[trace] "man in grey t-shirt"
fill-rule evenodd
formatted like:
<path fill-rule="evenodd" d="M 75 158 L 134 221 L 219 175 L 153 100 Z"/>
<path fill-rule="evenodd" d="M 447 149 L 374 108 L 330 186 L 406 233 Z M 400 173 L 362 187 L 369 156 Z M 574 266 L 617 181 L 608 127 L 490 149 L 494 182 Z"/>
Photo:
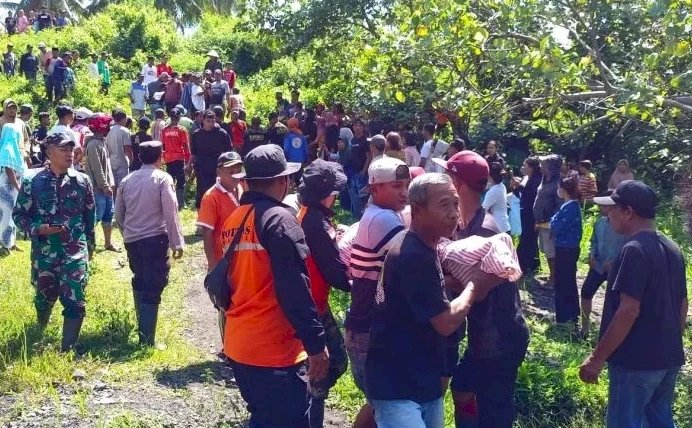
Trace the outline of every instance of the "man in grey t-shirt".
<path fill-rule="evenodd" d="M 127 115 L 121 110 L 116 110 L 113 115 L 113 120 L 115 124 L 107 135 L 105 141 L 115 181 L 115 194 L 120 183 L 129 172 L 129 166 L 133 159 L 133 154 L 131 146 L 131 132 L 125 126 L 127 119 Z"/>

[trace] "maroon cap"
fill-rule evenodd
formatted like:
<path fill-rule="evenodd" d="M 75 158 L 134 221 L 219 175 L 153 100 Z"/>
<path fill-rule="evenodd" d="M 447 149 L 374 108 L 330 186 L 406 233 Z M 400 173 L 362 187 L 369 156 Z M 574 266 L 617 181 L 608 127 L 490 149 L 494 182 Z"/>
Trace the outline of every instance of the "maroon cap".
<path fill-rule="evenodd" d="M 447 161 L 433 157 L 432 161 L 445 168 L 448 174 L 452 175 L 467 184 L 476 191 L 481 192 L 485 189 L 489 175 L 489 169 L 487 161 L 483 157 L 477 153 L 469 150 L 465 150 L 455 154 Z"/>

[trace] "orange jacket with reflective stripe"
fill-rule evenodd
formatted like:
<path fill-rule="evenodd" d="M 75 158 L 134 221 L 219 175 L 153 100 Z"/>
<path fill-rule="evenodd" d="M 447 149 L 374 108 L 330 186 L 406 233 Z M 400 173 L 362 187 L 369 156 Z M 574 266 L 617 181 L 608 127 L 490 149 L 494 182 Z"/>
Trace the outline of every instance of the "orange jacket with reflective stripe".
<path fill-rule="evenodd" d="M 228 278 L 233 287 L 230 307 L 226 312 L 226 321 L 224 341 L 224 353 L 234 361 L 244 364 L 262 367 L 290 367 L 307 359 L 307 354 L 295 331 L 285 316 L 277 300 L 269 255 L 259 241 L 255 223 L 255 214 L 251 213 L 247 220 L 229 267 Z M 248 210 L 254 209 L 252 205 L 242 205 L 234 211 L 224 224 L 222 235 L 225 250 L 232 240 Z"/>
<path fill-rule="evenodd" d="M 310 282 L 310 287 L 312 296 L 319 315 L 324 315 L 326 312 L 328 307 L 329 287 L 324 277 L 320 271 L 311 253 L 306 260 L 306 265 Z M 307 206 L 301 206 L 297 216 L 299 222 L 302 226 L 303 219 L 307 211 Z"/>

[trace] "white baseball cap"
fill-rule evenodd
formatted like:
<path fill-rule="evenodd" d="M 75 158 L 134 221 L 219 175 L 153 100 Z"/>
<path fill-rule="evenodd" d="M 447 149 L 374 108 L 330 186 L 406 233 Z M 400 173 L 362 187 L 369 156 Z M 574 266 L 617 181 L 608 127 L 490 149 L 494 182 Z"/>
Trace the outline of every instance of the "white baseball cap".
<path fill-rule="evenodd" d="M 396 158 L 384 156 L 372 162 L 368 168 L 369 184 L 376 184 L 387 183 L 404 179 L 410 179 L 410 172 L 406 163 Z"/>
<path fill-rule="evenodd" d="M 75 115 L 75 118 L 79 120 L 83 120 L 90 119 L 94 114 L 92 111 L 86 108 L 82 107 L 79 108 L 74 111 Z"/>

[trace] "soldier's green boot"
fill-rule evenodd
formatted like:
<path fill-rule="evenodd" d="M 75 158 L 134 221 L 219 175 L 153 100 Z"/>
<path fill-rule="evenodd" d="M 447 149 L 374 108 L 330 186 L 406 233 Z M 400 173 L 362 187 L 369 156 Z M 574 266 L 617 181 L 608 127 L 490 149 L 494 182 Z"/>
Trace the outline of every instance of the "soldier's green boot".
<path fill-rule="evenodd" d="M 141 302 L 140 305 L 140 315 L 138 325 L 139 339 L 140 345 L 154 346 L 155 344 L 156 329 L 159 305 L 157 304 L 149 304 Z"/>
<path fill-rule="evenodd" d="M 37 321 L 38 325 L 41 330 L 45 330 L 49 322 L 53 307 L 55 303 L 54 302 L 50 303 L 50 301 L 46 307 L 42 307 L 36 306 L 37 314 Z"/>
<path fill-rule="evenodd" d="M 72 350 L 78 339 L 81 328 L 83 322 L 83 318 L 74 319 L 68 318 L 64 318 L 63 325 L 62 337 L 61 352 L 68 352 Z"/>

